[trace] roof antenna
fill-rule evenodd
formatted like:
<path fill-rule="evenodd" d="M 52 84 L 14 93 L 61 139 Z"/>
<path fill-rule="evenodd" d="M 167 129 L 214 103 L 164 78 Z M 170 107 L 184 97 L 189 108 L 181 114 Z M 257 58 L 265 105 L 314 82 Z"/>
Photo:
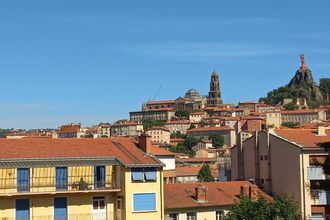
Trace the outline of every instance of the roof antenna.
<path fill-rule="evenodd" d="M 153 100 L 155 100 L 159 93 L 164 83 L 164 81 L 163 81 L 157 90 L 153 98 Z"/>

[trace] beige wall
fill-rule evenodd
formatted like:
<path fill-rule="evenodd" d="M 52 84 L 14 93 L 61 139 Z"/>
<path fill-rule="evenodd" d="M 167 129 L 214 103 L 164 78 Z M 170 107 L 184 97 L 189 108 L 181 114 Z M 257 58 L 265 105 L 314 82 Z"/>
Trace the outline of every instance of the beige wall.
<path fill-rule="evenodd" d="M 161 220 L 164 218 L 163 207 L 163 200 L 164 196 L 163 191 L 163 171 L 160 169 L 158 169 L 157 174 L 157 182 L 147 182 L 137 183 L 131 181 L 131 174 L 130 169 L 126 169 L 125 176 L 125 192 L 124 190 L 125 198 L 125 206 L 126 220 L 139 220 L 154 219 Z M 156 193 L 156 211 L 150 212 L 133 212 L 133 193 Z"/>

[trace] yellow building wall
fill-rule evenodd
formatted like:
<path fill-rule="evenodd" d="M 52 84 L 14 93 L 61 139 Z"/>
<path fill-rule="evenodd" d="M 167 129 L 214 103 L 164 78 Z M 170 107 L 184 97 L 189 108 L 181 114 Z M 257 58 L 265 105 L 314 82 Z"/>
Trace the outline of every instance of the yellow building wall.
<path fill-rule="evenodd" d="M 46 167 L 48 168 L 36 168 L 30 169 L 30 192 L 48 192 L 55 191 L 55 168 L 51 167 Z"/>
<path fill-rule="evenodd" d="M 162 170 L 158 169 L 157 172 L 157 182 L 150 182 L 136 183 L 131 181 L 131 174 L 130 169 L 126 169 L 125 175 L 125 202 L 124 200 L 125 206 L 125 212 L 126 220 L 144 220 L 151 219 L 160 220 L 164 219 L 163 206 L 164 202 L 163 197 L 164 199 L 163 188 L 163 179 Z M 156 193 L 156 211 L 148 212 L 133 212 L 133 193 Z"/>
<path fill-rule="evenodd" d="M 17 197 L 5 199 L 1 198 L 0 201 L 0 219 L 5 218 L 9 218 L 14 219 L 15 213 L 15 202 L 16 198 L 24 199 L 29 198 L 30 200 L 30 218 L 38 217 L 46 220 L 53 219 L 54 209 L 54 198 L 59 197 L 66 197 L 68 206 L 67 210 L 71 220 L 82 220 L 86 219 L 90 220 L 93 209 L 93 197 L 105 197 L 105 201 L 107 206 L 107 215 L 109 220 L 115 219 L 115 193 L 89 193 L 85 195 L 81 194 L 67 194 L 51 196 L 39 195 L 38 196 L 34 195 L 29 197 Z"/>
<path fill-rule="evenodd" d="M 16 169 L 0 169 L 0 194 L 5 193 L 15 193 L 16 191 Z"/>

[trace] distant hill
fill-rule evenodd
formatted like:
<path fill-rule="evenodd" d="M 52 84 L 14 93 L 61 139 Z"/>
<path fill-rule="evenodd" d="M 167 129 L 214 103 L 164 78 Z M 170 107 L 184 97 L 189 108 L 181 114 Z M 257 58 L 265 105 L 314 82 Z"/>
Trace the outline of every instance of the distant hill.
<path fill-rule="evenodd" d="M 296 72 L 294 76 L 290 81 L 288 85 L 283 86 L 273 90 L 267 93 L 267 97 L 260 98 L 259 102 L 263 102 L 267 104 L 274 104 L 283 103 L 283 99 L 306 99 L 308 104 L 313 107 L 323 103 L 329 101 L 330 78 L 325 78 L 320 80 L 320 85 L 322 89 L 314 82 L 311 70 L 306 66 L 303 55 L 301 55 L 301 66 Z"/>

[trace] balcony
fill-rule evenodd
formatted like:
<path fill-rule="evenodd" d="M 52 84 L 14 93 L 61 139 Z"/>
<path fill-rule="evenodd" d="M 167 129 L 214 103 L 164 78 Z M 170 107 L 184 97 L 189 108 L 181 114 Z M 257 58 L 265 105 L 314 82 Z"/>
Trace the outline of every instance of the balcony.
<path fill-rule="evenodd" d="M 80 192 L 97 191 L 116 192 L 120 191 L 120 171 L 116 174 L 117 170 L 110 166 L 105 167 L 103 166 L 101 170 L 99 167 L 69 167 L 60 171 L 54 167 L 44 168 L 30 168 L 27 173 L 24 173 L 22 178 L 22 172 L 19 172 L 19 169 L 4 169 L 0 170 L 0 196 L 8 196 L 20 194 L 21 195 L 41 194 L 82 193 Z"/>
<path fill-rule="evenodd" d="M 311 197 L 312 201 L 311 205 L 330 205 L 330 191 L 314 190 L 312 190 L 311 193 Z"/>
<path fill-rule="evenodd" d="M 50 220 L 59 219 L 82 220 L 112 220 L 116 219 L 114 213 L 115 212 L 106 212 L 102 213 L 96 213 L 70 214 L 61 216 L 57 216 L 57 218 L 53 218 L 56 216 L 52 215 L 36 216 L 33 215 L 29 218 L 32 220 Z M 5 217 L 1 216 L 0 219 L 1 220 L 17 220 L 17 218 L 9 217 Z"/>
<path fill-rule="evenodd" d="M 307 170 L 307 176 L 308 180 L 325 180 L 326 178 L 325 173 L 324 175 L 323 168 L 320 166 L 311 166 L 313 167 L 308 167 Z"/>

